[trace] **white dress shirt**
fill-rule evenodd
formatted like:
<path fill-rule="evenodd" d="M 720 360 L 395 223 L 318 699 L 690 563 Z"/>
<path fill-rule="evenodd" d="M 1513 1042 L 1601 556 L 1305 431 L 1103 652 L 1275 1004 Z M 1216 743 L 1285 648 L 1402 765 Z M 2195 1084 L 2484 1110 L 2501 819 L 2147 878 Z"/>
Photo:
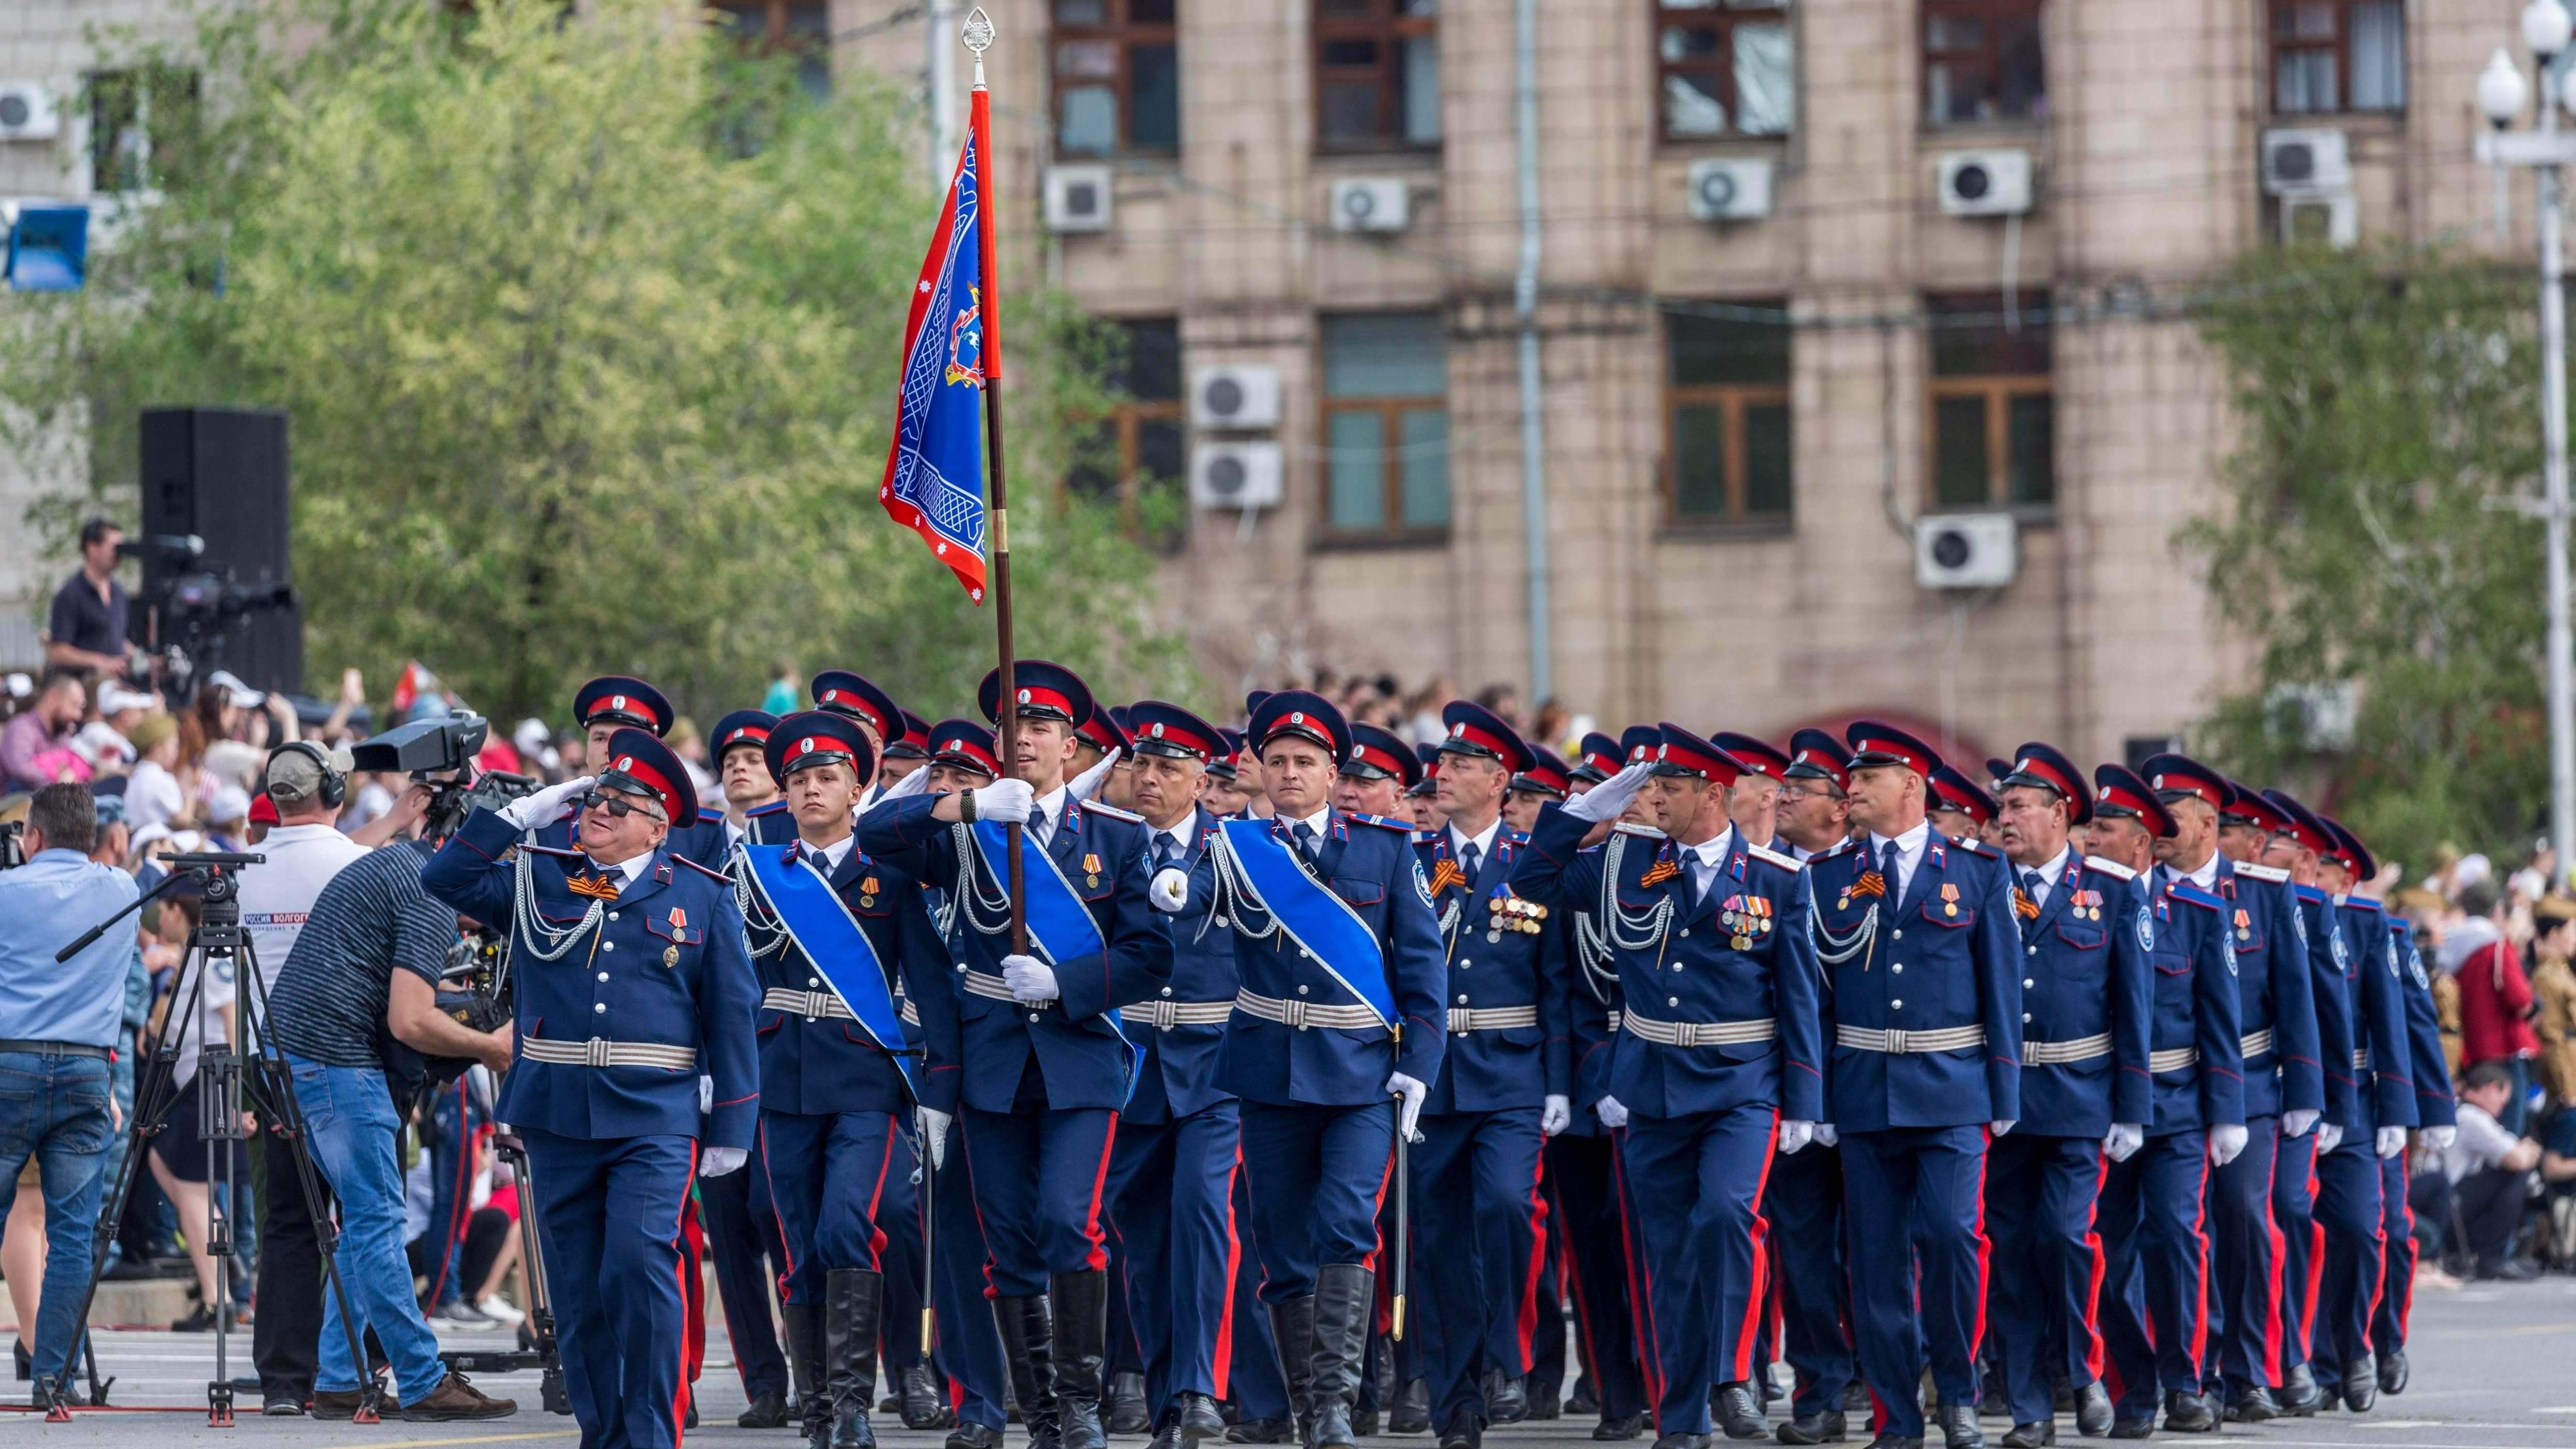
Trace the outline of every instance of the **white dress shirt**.
<path fill-rule="evenodd" d="M 821 857 L 822 861 L 820 868 L 827 877 L 836 872 L 841 864 L 845 862 L 854 846 L 855 834 L 846 835 L 830 846 L 817 848 L 799 839 L 800 854 Z"/>
<path fill-rule="evenodd" d="M 1502 821 L 1499 814 L 1483 831 L 1471 838 L 1463 834 L 1453 821 L 1448 827 L 1453 857 L 1459 860 L 1463 869 L 1467 847 L 1472 844 L 1476 850 L 1479 867 L 1490 861 L 1502 827 Z"/>
<path fill-rule="evenodd" d="M 1704 900 L 1713 888 L 1716 877 L 1722 866 L 1736 832 L 1731 825 L 1716 836 L 1697 845 L 1682 845 L 1678 848 L 1687 856 L 1693 887 L 1699 898 Z"/>
<path fill-rule="evenodd" d="M 1065 812 L 1073 803 L 1067 787 L 1059 786 L 1055 791 L 1035 801 L 1031 819 L 1031 829 L 1035 836 L 1037 845 L 1043 850 L 1051 846 L 1053 835 L 1063 822 Z M 1043 811 L 1046 823 L 1042 830 L 1036 828 L 1035 822 L 1039 811 Z"/>
<path fill-rule="evenodd" d="M 1905 899 L 1912 879 L 1924 858 L 1931 834 L 1929 822 L 1924 821 L 1892 840 L 1897 848 L 1897 878 L 1889 882 L 1887 899 L 1891 906 Z M 1872 832 L 1869 837 L 1870 858 L 1866 868 L 1875 869 L 1882 865 L 1890 838 Z"/>
<path fill-rule="evenodd" d="M 2071 847 L 2062 846 L 2059 852 L 2049 861 L 2035 868 L 2040 878 L 2040 886 L 2030 893 L 2034 905 L 2044 907 L 2050 894 L 2057 888 L 2072 859 Z"/>

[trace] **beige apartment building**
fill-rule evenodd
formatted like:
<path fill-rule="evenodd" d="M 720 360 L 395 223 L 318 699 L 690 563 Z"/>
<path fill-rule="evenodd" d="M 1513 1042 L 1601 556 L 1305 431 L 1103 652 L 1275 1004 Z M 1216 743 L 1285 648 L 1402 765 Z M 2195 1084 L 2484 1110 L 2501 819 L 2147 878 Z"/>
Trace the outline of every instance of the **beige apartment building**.
<path fill-rule="evenodd" d="M 2213 501 L 2230 438 L 2227 381 L 2198 337 L 2191 300 L 2242 253 L 2299 234 L 2427 239 L 2488 225 L 2493 180 L 2472 158 L 2474 77 L 2494 45 L 2514 43 L 2515 0 L 1526 0 L 1534 85 L 1521 91 L 1515 0 L 985 0 L 1000 30 L 990 55 L 1006 287 L 1047 279 L 1132 331 L 1136 403 L 1113 422 L 1121 464 L 1066 485 L 1117 498 L 1165 488 L 1196 499 L 1160 564 L 1166 601 L 1216 680 L 1271 683 L 1312 666 L 1543 687 L 1610 724 L 1662 717 L 1783 736 L 1794 725 L 1885 712 L 1995 751 L 2034 735 L 2101 759 L 2182 733 L 2242 669 L 2172 533 Z M 872 67 L 961 124 L 969 60 L 947 46 L 964 0 L 727 0 L 744 38 L 806 55 L 813 86 Z M 170 0 L 0 0 L 0 73 L 77 94 L 93 23 L 179 28 Z M 0 143 L 0 191 L 85 192 L 115 118 L 68 114 L 53 145 Z M 0 548 L 0 592 L 42 595 L 19 550 Z M 0 534 L 17 530 L 25 484 L 0 482 Z M 2528 185 L 2517 180 L 2516 255 L 2530 256 Z M 1544 647 L 1533 649 L 1533 586 L 1544 589 Z M 1526 326 L 1514 286 L 1536 281 Z"/>

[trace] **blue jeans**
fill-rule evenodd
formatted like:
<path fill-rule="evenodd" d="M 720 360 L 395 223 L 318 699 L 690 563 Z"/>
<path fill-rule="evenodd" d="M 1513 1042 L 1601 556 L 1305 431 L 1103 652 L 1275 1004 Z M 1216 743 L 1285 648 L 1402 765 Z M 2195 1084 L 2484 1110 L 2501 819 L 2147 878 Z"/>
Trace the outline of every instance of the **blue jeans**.
<path fill-rule="evenodd" d="M 446 1375 L 435 1341 L 416 1304 L 403 1238 L 404 1204 L 402 1176 L 393 1145 L 398 1122 L 381 1070 L 322 1065 L 287 1054 L 296 1100 L 308 1127 L 310 1151 L 338 1202 L 341 1231 L 335 1263 L 360 1336 L 372 1328 L 391 1363 L 401 1403 L 411 1404 L 427 1397 Z M 347 1393 L 362 1388 L 366 1377 L 349 1352 L 351 1332 L 340 1315 L 340 1295 L 324 1292 L 316 1390 Z"/>
<path fill-rule="evenodd" d="M 31 1052 L 0 1052 L 0 1182 L 13 1182 L 31 1154 L 37 1158 L 46 1211 L 47 1259 L 34 1340 L 34 1370 L 39 1383 L 51 1378 L 68 1382 L 92 1260 L 92 1235 L 99 1212 L 101 1185 L 111 1139 L 109 1062 L 96 1058 Z M 15 1198 L 0 1198 L 0 1229 Z"/>

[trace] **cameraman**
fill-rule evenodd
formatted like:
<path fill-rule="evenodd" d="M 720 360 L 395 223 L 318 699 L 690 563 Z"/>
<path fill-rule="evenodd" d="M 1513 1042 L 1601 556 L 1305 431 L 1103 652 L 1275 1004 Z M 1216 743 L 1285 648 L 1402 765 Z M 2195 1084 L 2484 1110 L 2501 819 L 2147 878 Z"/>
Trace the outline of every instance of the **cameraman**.
<path fill-rule="evenodd" d="M 46 1207 L 47 1265 L 34 1336 L 37 1383 L 67 1381 L 91 1264 L 91 1236 L 99 1213 L 102 1172 L 115 1122 L 109 1063 L 119 1038 L 126 979 L 133 952 L 131 931 L 110 929 L 67 962 L 56 962 L 56 951 L 138 898 L 133 878 L 88 858 L 97 837 L 96 808 L 86 788 L 55 783 L 36 790 L 25 823 L 26 864 L 0 873 L 0 1018 L 11 1037 L 0 1041 L 0 1076 L 10 1088 L 0 1099 L 0 1182 L 15 1182 L 29 1154 L 37 1158 Z M 15 1197 L 0 1197 L 0 1228 Z"/>
<path fill-rule="evenodd" d="M 405 842 L 367 853 L 338 872 L 318 893 L 274 987 L 269 1030 L 289 1065 L 315 1164 L 340 1203 L 338 1278 L 357 1323 L 343 1326 L 339 1298 L 324 1290 L 312 1411 L 316 1417 L 347 1420 L 361 1403 L 371 1375 L 350 1354 L 351 1337 L 372 1329 L 391 1363 L 405 1421 L 484 1419 L 515 1413 L 515 1402 L 486 1397 L 437 1359 L 437 1342 L 418 1309 L 404 1247 L 403 1179 L 395 1148 L 399 1123 L 378 1044 L 381 1030 L 428 1057 L 473 1057 L 499 1073 L 512 1061 L 511 1027 L 487 1034 L 467 1028 L 439 1011 L 435 991 L 456 932 L 456 914 L 430 898 L 420 884 L 421 851 Z"/>
<path fill-rule="evenodd" d="M 84 523 L 79 535 L 83 567 L 59 588 L 51 603 L 46 634 L 47 671 L 78 676 L 95 672 L 118 676 L 125 672 L 133 645 L 128 640 L 129 598 L 113 576 L 123 531 L 105 517 L 92 517 Z"/>

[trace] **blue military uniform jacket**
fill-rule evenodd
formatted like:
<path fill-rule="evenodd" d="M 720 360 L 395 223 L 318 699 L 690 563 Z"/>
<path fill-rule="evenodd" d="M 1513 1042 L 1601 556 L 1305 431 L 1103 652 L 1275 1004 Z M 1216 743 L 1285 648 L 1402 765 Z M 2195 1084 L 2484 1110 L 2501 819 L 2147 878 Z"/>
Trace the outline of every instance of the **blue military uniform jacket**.
<path fill-rule="evenodd" d="M 727 834 L 720 814 L 706 812 L 694 825 L 667 830 L 663 849 L 672 855 L 692 861 L 713 871 L 723 871 L 730 852 Z M 578 813 L 540 828 L 535 834 L 536 844 L 560 851 L 577 851 L 576 834 Z M 787 827 L 791 836 L 794 828 L 792 818 Z"/>
<path fill-rule="evenodd" d="M 1794 859 L 1748 843 L 1730 826 L 1711 889 L 1701 896 L 1676 845 L 1660 833 L 1619 826 L 1598 852 L 1580 848 L 1590 824 L 1552 804 L 1544 808 L 1510 881 L 1514 890 L 1555 909 L 1590 910 L 1603 922 L 1618 966 L 1620 1005 L 1639 1024 L 1620 1027 L 1606 1090 L 1633 1113 L 1659 1118 L 1720 1111 L 1749 1103 L 1773 1104 L 1792 1120 L 1820 1121 L 1825 1099 L 1817 969 L 1808 935 L 1807 878 Z M 1647 1038 L 1677 1028 L 1688 1030 L 1718 1025 L 1715 1043 L 1671 1044 Z M 1771 1031 L 1726 1032 L 1725 1025 L 1767 1023 Z"/>
<path fill-rule="evenodd" d="M 1448 966 L 1449 1033 L 1440 1078 L 1430 1084 L 1425 1113 L 1473 1113 L 1540 1107 L 1546 1095 L 1573 1096 L 1568 1016 L 1568 933 L 1548 908 L 1512 893 L 1511 874 L 1528 838 L 1502 829 L 1480 862 L 1476 880 L 1468 881 L 1451 849 L 1451 832 L 1445 827 L 1414 846 L 1431 886 Z M 1465 1012 L 1532 1012 L 1530 1025 L 1475 1026 Z"/>
<path fill-rule="evenodd" d="M 2151 1067 L 2154 1084 L 2154 1113 L 2146 1135 L 2161 1136 L 2246 1121 L 2239 984 L 2240 968 L 2228 926 L 2232 903 L 2160 868 L 2142 883 L 2147 910 L 2139 927 L 2156 975 Z"/>
<path fill-rule="evenodd" d="M 2399 958 L 2389 945 L 2387 919 L 2379 903 L 2359 895 L 2332 897 L 2342 928 L 2342 969 L 2346 998 L 2354 1014 L 2354 1069 L 2357 1089 L 2368 1101 L 2372 1127 L 2420 1125 Z"/>
<path fill-rule="evenodd" d="M 2024 1037 L 2017 1133 L 2101 1139 L 2114 1123 L 2146 1124 L 2152 1112 L 2149 1060 L 2153 1022 L 2154 972 L 2131 921 L 2134 872 L 2111 861 L 2073 855 L 2035 914 L 2022 916 Z M 2015 892 L 2016 910 L 2030 909 L 2027 893 Z"/>
<path fill-rule="evenodd" d="M 2237 863 L 2221 855 L 2217 862 L 2216 892 L 2223 902 L 2220 927 L 2232 940 L 2238 963 L 2240 1052 L 2243 1063 L 2243 1108 L 2248 1121 L 2296 1110 L 2322 1111 L 2325 1100 L 2314 989 L 2302 939 L 2288 921 L 2296 906 L 2285 871 Z"/>
<path fill-rule="evenodd" d="M 669 1134 L 697 1137 L 703 1145 L 749 1149 L 759 1108 L 759 1073 L 752 1018 L 758 992 L 729 878 L 660 848 L 634 881 L 622 885 L 594 928 L 573 939 L 556 960 L 542 960 L 513 913 L 517 866 L 504 859 L 519 834 L 499 814 L 478 810 L 423 867 L 423 886 L 434 896 L 474 919 L 509 928 L 519 1059 L 504 1077 L 496 1115 L 503 1121 L 581 1140 Z M 526 845 L 534 916 L 557 932 L 576 929 L 594 902 L 568 887 L 571 879 L 619 878 L 577 853 Z M 579 1043 L 595 1040 L 684 1048 L 698 1057 L 694 1067 L 558 1064 L 527 1059 L 529 1042 Z M 713 1106 L 701 1124 L 699 1074 L 713 1078 Z"/>
<path fill-rule="evenodd" d="M 2430 982 L 2408 920 L 2392 916 L 2388 918 L 2390 947 L 2401 965 L 2412 1073 L 2415 1084 L 2420 1126 L 2447 1126 L 2456 1124 L 2456 1101 L 2440 1036 L 2438 1009 L 2430 989 Z"/>
<path fill-rule="evenodd" d="M 1603 1096 L 1610 1095 L 1611 1072 L 1624 1000 L 1620 993 L 1617 960 L 1600 936 L 1590 910 L 1557 910 L 1550 923 L 1565 933 L 1569 1052 L 1572 1085 L 1569 1095 L 1575 1114 L 1564 1135 L 1599 1136 L 1608 1134 L 1592 1110 Z M 1592 847 L 1583 853 L 1596 856 L 1601 847 Z"/>
<path fill-rule="evenodd" d="M 2319 1057 L 2325 1092 L 2325 1119 L 2350 1136 L 2368 1132 L 2372 1126 L 2370 1101 L 2360 1089 L 2361 1075 L 2354 1065 L 2357 1021 L 2346 976 L 2349 947 L 2330 896 L 2316 886 L 2291 885 L 2296 912 L 2290 921 L 2309 962 L 2312 995 L 2319 1027 Z"/>
<path fill-rule="evenodd" d="M 1818 954 L 1826 969 L 1837 1034 L 1831 1057 L 1831 1099 L 1835 1123 L 1844 1132 L 1962 1126 L 2020 1118 L 2022 954 L 2007 863 L 1978 844 L 1950 840 L 1933 831 L 1903 899 L 1893 900 L 1895 882 L 1882 882 L 1880 895 L 1865 888 L 1878 877 L 1867 836 L 1809 859 L 1806 873 L 1815 904 Z M 1941 1051 L 1882 1052 L 1844 1044 L 1860 1033 L 1972 1030 L 1982 1031 L 1983 1044 Z"/>
<path fill-rule="evenodd" d="M 1155 1125 L 1195 1113 L 1234 1096 L 1221 1079 L 1227 1022 L 1181 1022 L 1173 1015 L 1183 1003 L 1201 1007 L 1230 1006 L 1238 991 L 1233 931 L 1215 922 L 1216 868 L 1209 849 L 1219 819 L 1202 806 L 1194 806 L 1192 819 L 1180 832 L 1191 844 L 1172 864 L 1190 875 L 1185 909 L 1164 919 L 1172 944 L 1171 979 L 1144 1002 L 1122 1009 L 1127 1036 L 1146 1052 L 1135 1089 L 1121 1120 Z"/>
<path fill-rule="evenodd" d="M 954 1029 L 942 1029 L 933 1012 L 923 1011 L 924 1039 L 931 1071 L 962 1072 L 961 1099 L 979 1111 L 1009 1112 L 1032 1055 L 1042 1074 L 1050 1107 L 1123 1109 L 1133 1083 L 1133 1051 L 1115 1016 L 1118 1007 L 1153 997 L 1171 976 L 1171 942 L 1160 914 L 1152 910 L 1145 893 L 1151 876 L 1144 824 L 1133 814 L 1086 802 L 1057 825 L 1045 849 L 1087 908 L 1105 949 L 1079 958 L 1052 962 L 1061 996 L 1055 1004 L 1035 1008 L 1011 999 L 1001 983 L 1002 958 L 1012 952 L 1005 910 L 983 919 L 973 899 L 998 900 L 1007 893 L 960 826 L 939 822 L 931 815 L 941 796 L 919 795 L 875 805 L 860 820 L 858 849 L 946 893 L 954 911 L 958 1011 Z M 975 878 L 960 882 L 962 846 Z"/>
<path fill-rule="evenodd" d="M 1386 1100 L 1388 1075 L 1399 1072 L 1427 1084 L 1438 1080 L 1445 1048 L 1444 966 L 1437 922 L 1410 838 L 1411 824 L 1331 810 L 1316 857 L 1306 868 L 1356 914 L 1380 943 L 1381 962 L 1402 1029 L 1397 1041 L 1382 1026 L 1359 1029 L 1284 1025 L 1238 1010 L 1228 1024 L 1224 1056 L 1224 1084 L 1245 1100 L 1272 1105 L 1357 1106 Z M 1240 990 L 1276 1000 L 1351 1006 L 1353 1000 L 1332 975 L 1277 931 L 1259 937 L 1237 930 L 1233 947 Z M 1286 825 L 1274 822 L 1271 828 L 1286 842 Z"/>

